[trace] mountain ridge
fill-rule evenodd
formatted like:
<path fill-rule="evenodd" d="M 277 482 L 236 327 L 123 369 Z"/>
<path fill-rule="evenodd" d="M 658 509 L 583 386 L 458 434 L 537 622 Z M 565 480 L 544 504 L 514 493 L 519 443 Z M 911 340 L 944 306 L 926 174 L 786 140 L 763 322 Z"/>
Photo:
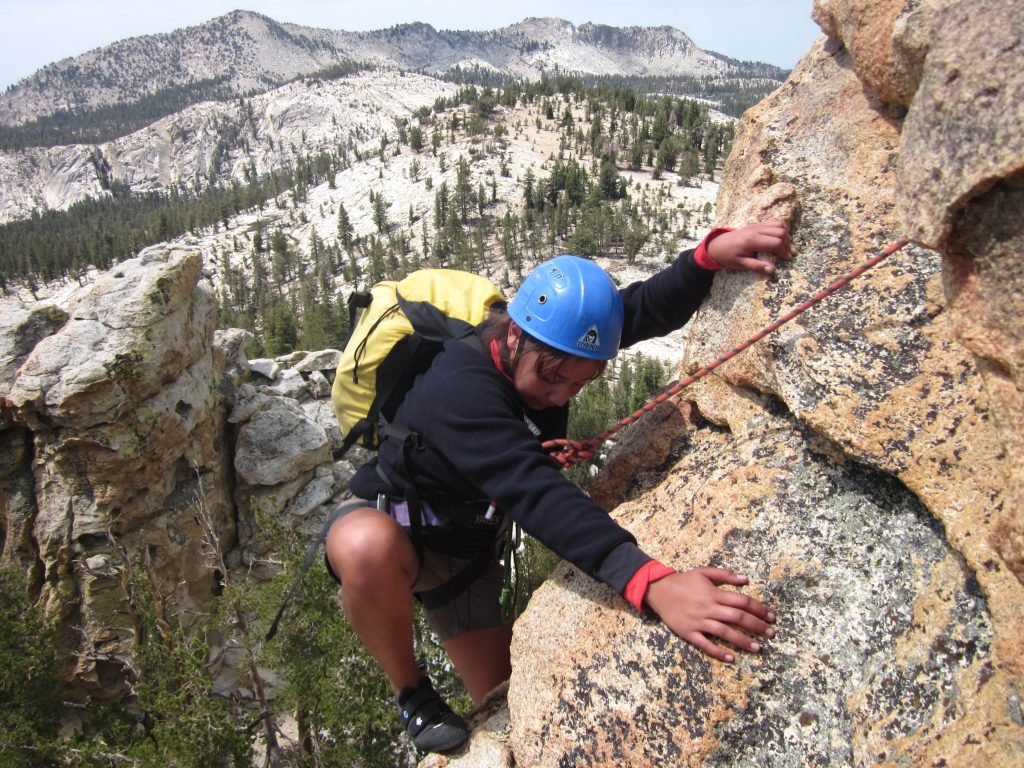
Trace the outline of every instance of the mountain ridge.
<path fill-rule="evenodd" d="M 416 22 L 373 31 L 332 30 L 281 22 L 253 11 L 235 10 L 204 23 L 164 33 L 129 38 L 50 64 L 13 86 L 0 97 L 0 125 L 15 126 L 57 114 L 137 102 L 164 89 L 210 82 L 195 98 L 216 94 L 222 98 L 262 92 L 298 78 L 356 62 L 376 67 L 395 68 L 442 74 L 456 67 L 481 67 L 528 80 L 557 72 L 563 74 L 714 77 L 743 76 L 751 67 L 721 55 L 701 50 L 685 33 L 672 27 L 614 27 L 587 22 L 578 26 L 562 19 L 529 17 L 521 22 L 495 30 L 437 30 L 428 23 Z M 759 65 L 782 79 L 785 70 Z"/>

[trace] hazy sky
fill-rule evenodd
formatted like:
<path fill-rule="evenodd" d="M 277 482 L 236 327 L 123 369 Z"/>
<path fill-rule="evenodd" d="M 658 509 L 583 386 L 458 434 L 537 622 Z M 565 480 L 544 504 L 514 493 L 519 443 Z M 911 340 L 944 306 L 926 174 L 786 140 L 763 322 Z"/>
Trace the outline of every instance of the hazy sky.
<path fill-rule="evenodd" d="M 415 21 L 427 22 L 437 29 L 479 30 L 500 28 L 532 16 L 556 16 L 577 24 L 590 22 L 621 26 L 674 26 L 689 35 L 698 46 L 740 59 L 765 61 L 790 69 L 821 31 L 810 19 L 812 0 L 579 0 L 515 0 L 511 2 L 471 0 L 177 0 L 0 0 L 0 91 L 47 64 L 129 37 L 164 32 L 197 24 L 239 8 L 259 12 L 279 21 L 331 29 L 372 30 Z"/>

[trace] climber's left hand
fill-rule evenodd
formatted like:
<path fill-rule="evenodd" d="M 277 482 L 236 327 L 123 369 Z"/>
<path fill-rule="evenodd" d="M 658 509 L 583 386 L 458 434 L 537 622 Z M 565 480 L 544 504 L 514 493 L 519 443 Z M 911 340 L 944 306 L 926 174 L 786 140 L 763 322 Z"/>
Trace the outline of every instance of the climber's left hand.
<path fill-rule="evenodd" d="M 672 631 L 708 655 L 725 662 L 734 662 L 735 654 L 710 639 L 716 636 L 738 649 L 758 653 L 761 647 L 755 636 L 770 638 L 775 634 L 770 624 L 775 621 L 775 613 L 757 599 L 731 589 L 723 589 L 720 585 L 745 586 L 748 578 L 727 569 L 706 567 L 672 574 L 650 584 L 645 597 L 646 603 Z"/>

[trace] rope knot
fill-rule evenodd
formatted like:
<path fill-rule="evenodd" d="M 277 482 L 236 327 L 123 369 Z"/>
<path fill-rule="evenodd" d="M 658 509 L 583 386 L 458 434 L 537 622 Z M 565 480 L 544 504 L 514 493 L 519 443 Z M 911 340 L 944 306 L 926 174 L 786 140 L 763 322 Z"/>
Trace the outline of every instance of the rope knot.
<path fill-rule="evenodd" d="M 562 469 L 567 469 L 579 463 L 588 461 L 592 458 L 594 450 L 599 443 L 596 438 L 585 440 L 556 439 L 543 442 L 542 447 Z"/>

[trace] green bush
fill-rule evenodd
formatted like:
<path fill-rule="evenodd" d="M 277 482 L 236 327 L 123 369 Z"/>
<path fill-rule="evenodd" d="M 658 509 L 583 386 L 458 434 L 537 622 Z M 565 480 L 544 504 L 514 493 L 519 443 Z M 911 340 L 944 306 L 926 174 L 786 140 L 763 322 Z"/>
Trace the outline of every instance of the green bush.
<path fill-rule="evenodd" d="M 8 768 L 15 768 L 56 765 L 59 752 L 57 740 L 61 714 L 61 686 L 58 680 L 58 665 L 55 627 L 31 601 L 25 579 L 11 568 L 0 568 L 0 764 Z"/>

